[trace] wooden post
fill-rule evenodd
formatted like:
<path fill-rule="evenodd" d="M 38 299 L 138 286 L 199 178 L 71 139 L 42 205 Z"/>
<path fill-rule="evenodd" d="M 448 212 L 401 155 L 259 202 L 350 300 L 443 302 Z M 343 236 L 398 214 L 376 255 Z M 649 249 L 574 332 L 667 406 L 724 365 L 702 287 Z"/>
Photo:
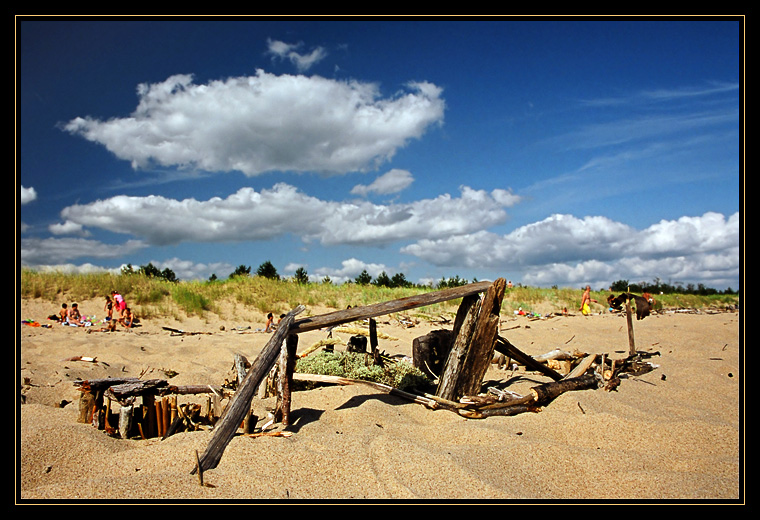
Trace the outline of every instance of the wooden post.
<path fill-rule="evenodd" d="M 507 282 L 502 278 L 498 278 L 488 289 L 480 302 L 464 298 L 455 323 L 456 335 L 436 395 L 444 399 L 455 401 L 464 395 L 477 395 L 493 355 L 498 331 L 500 309 Z"/>
<path fill-rule="evenodd" d="M 156 430 L 155 409 L 154 398 L 153 394 L 145 394 L 142 396 L 143 404 L 143 434 L 148 438 L 156 437 Z"/>
<path fill-rule="evenodd" d="M 298 334 L 290 334 L 281 349 L 279 364 L 278 391 L 277 403 L 275 409 L 275 421 L 281 421 L 285 427 L 290 425 L 290 417 L 292 390 L 293 372 L 294 371 L 298 340 Z"/>
<path fill-rule="evenodd" d="M 200 458 L 198 464 L 190 473 L 216 468 L 224 450 L 234 435 L 251 405 L 251 401 L 256 389 L 276 361 L 282 344 L 289 332 L 295 316 L 304 310 L 304 306 L 300 306 L 290 312 L 282 319 L 275 332 L 253 364 L 229 404 L 224 418 L 216 424 L 211 441 Z"/>
<path fill-rule="evenodd" d="M 369 336 L 370 350 L 373 360 L 373 364 L 381 366 L 383 365 L 380 355 L 378 347 L 378 342 L 376 321 L 374 318 L 370 318 L 369 323 Z"/>
<path fill-rule="evenodd" d="M 95 398 L 91 391 L 87 390 L 83 390 L 80 396 L 79 405 L 79 413 L 78 422 L 83 423 L 92 423 L 92 416 L 95 406 Z"/>
<path fill-rule="evenodd" d="M 132 423 L 133 411 L 133 406 L 131 403 L 127 405 L 122 405 L 120 410 L 119 417 L 119 434 L 122 439 L 126 439 L 128 438 Z"/>
<path fill-rule="evenodd" d="M 626 315 L 628 331 L 629 347 L 629 356 L 636 356 L 636 351 L 632 318 L 632 313 L 630 303 L 630 291 L 626 295 Z"/>

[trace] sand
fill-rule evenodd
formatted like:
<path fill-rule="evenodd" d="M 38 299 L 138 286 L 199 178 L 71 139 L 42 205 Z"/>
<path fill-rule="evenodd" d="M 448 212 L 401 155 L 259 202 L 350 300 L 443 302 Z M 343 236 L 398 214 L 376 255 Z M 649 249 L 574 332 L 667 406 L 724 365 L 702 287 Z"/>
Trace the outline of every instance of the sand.
<path fill-rule="evenodd" d="M 435 410 L 362 386 L 332 386 L 294 393 L 290 437 L 233 437 L 216 468 L 204 472 L 205 487 L 192 473 L 196 450 L 202 454 L 213 434 L 209 431 L 183 432 L 164 439 L 117 439 L 77 420 L 79 391 L 74 380 L 119 377 L 165 378 L 164 369 L 176 372 L 172 384 L 221 384 L 230 373 L 236 351 L 254 360 L 271 334 L 237 331 L 236 327 L 262 328 L 264 317 L 232 318 L 145 319 L 136 330 L 105 333 L 58 325 L 49 328 L 20 325 L 17 373 L 25 403 L 17 407 L 16 503 L 103 500 L 107 501 L 206 500 L 407 502 L 448 501 L 494 502 L 575 500 L 584 501 L 702 501 L 739 504 L 744 502 L 743 391 L 740 313 L 724 312 L 713 314 L 664 313 L 634 322 L 637 349 L 657 354 L 650 359 L 658 369 L 623 381 L 616 391 L 590 390 L 567 392 L 536 413 L 468 420 L 446 410 Z M 628 354 L 626 318 L 604 312 L 590 317 L 575 315 L 536 320 L 520 316 L 502 316 L 501 334 L 527 354 L 538 355 L 556 348 L 606 354 L 622 359 Z M 408 328 L 387 317 L 378 319 L 378 331 L 393 339 L 380 339 L 380 350 L 411 356 L 412 339 L 442 326 L 422 320 Z M 519 392 L 550 379 L 533 372 L 492 367 L 485 378 Z M 20 317 L 48 325 L 47 316 L 57 312 L 57 306 L 41 300 L 22 300 Z M 326 336 L 324 330 L 301 334 L 299 352 Z M 103 314 L 101 301 L 79 302 L 84 314 Z M 263 418 L 274 401 L 254 398 L 254 411 Z M 176 336 L 161 328 L 165 326 L 204 334 Z M 95 357 L 96 362 L 62 360 L 75 356 Z M 317 315 L 325 309 L 307 309 Z"/>

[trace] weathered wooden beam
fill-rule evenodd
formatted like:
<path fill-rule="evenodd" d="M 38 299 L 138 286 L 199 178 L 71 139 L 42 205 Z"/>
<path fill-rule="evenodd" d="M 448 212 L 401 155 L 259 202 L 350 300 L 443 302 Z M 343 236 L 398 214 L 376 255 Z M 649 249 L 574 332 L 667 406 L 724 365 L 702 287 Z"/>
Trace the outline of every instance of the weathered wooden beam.
<path fill-rule="evenodd" d="M 282 343 L 288 335 L 296 315 L 302 312 L 305 308 L 301 305 L 287 313 L 280 322 L 274 333 L 252 365 L 230 402 L 223 418 L 215 426 L 212 438 L 203 454 L 191 473 L 215 468 L 218 464 L 225 449 L 250 408 L 252 399 L 256 389 L 271 369 L 279 356 Z"/>
<path fill-rule="evenodd" d="M 498 333 L 499 315 L 507 281 L 500 277 L 488 287 L 481 301 L 464 298 L 457 316 L 455 327 L 456 336 L 444 368 L 436 394 L 443 399 L 455 401 L 464 395 L 477 395 L 493 355 L 496 340 Z"/>
<path fill-rule="evenodd" d="M 468 349 L 480 309 L 480 302 L 477 295 L 470 295 L 464 298 L 458 310 L 453 332 L 453 341 L 447 357 L 444 363 L 436 392 L 437 396 L 450 401 L 455 401 L 462 395 L 458 393 L 459 378 L 462 373 Z"/>
<path fill-rule="evenodd" d="M 371 318 L 435 304 L 460 298 L 486 291 L 491 286 L 491 282 L 485 281 L 412 296 L 375 304 L 337 311 L 295 321 L 290 327 L 290 333 L 300 333 L 338 325 L 349 322 Z"/>

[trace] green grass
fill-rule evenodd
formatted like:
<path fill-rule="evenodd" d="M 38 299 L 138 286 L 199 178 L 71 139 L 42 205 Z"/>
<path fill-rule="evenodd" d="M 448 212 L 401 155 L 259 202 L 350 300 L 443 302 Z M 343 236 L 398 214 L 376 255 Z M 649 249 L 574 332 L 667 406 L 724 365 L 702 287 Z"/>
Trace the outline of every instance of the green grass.
<path fill-rule="evenodd" d="M 291 281 L 270 279 L 258 276 L 242 276 L 220 281 L 206 282 L 172 282 L 139 274 L 72 274 L 41 272 L 25 269 L 21 271 L 20 294 L 23 298 L 41 299 L 57 304 L 105 298 L 113 290 L 119 291 L 138 315 L 143 318 L 170 316 L 180 313 L 202 317 L 209 312 L 220 313 L 220 303 L 227 301 L 265 314 L 272 311 L 276 316 L 302 304 L 309 309 L 313 307 L 325 307 L 329 309 L 344 309 L 350 305 L 356 307 L 406 297 L 433 290 L 429 288 L 389 288 L 372 285 L 316 283 L 299 284 Z M 541 314 L 560 312 L 565 308 L 572 313 L 577 312 L 582 292 L 580 288 L 540 288 L 519 286 L 506 290 L 502 308 L 502 315 L 510 315 L 518 309 Z M 718 295 L 702 296 L 681 294 L 655 295 L 659 305 L 665 308 L 705 308 L 739 304 L 739 295 Z M 426 306 L 422 311 L 430 314 L 455 313 L 460 300 Z M 608 293 L 596 290 L 591 296 L 601 303 L 591 308 L 596 312 L 605 311 Z"/>

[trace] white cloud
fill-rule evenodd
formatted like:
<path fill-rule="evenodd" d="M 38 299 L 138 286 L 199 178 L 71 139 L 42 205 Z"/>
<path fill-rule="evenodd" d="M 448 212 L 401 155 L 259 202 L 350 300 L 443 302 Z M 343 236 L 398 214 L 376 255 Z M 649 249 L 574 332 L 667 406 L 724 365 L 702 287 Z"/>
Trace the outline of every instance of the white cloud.
<path fill-rule="evenodd" d="M 224 262 L 217 262 L 207 263 L 190 261 L 174 257 L 163 261 L 152 260 L 149 262 L 161 271 L 168 268 L 181 280 L 207 280 L 213 273 L 220 279 L 225 278 L 235 270 L 235 267 L 228 263 Z"/>
<path fill-rule="evenodd" d="M 404 92 L 384 99 L 376 85 L 354 81 L 339 81 L 317 77 L 286 75 L 278 76 L 259 70 L 254 76 L 230 78 L 196 86 L 191 75 L 175 75 L 160 83 L 142 84 L 138 87 L 139 104 L 131 116 L 103 121 L 88 117 L 78 117 L 63 125 L 66 131 L 103 145 L 120 159 L 130 161 L 136 169 L 153 165 L 193 168 L 210 171 L 239 171 L 251 176 L 271 171 L 342 173 L 372 169 L 393 157 L 396 151 L 410 140 L 420 138 L 430 126 L 442 122 L 445 105 L 439 87 L 428 83 L 409 83 Z"/>
<path fill-rule="evenodd" d="M 368 202 L 342 202 L 326 201 L 304 194 L 291 185 L 279 183 L 271 189 L 258 192 L 250 188 L 244 188 L 224 199 L 216 197 L 201 202 L 195 199 L 176 200 L 158 196 L 138 197 L 118 196 L 84 205 L 69 206 L 62 211 L 61 216 L 71 223 L 137 236 L 154 245 L 177 244 L 183 242 L 239 242 L 265 240 L 288 234 L 299 236 L 306 241 L 316 240 L 325 245 L 350 244 L 379 245 L 402 240 L 434 239 L 478 231 L 503 222 L 507 216 L 503 205 L 504 197 L 502 191 L 490 192 L 463 187 L 459 198 L 447 194 L 404 204 L 375 204 Z"/>
<path fill-rule="evenodd" d="M 734 284 L 739 272 L 739 213 L 727 217 L 710 211 L 699 217 L 684 217 L 671 221 L 662 221 L 641 231 L 604 217 L 586 217 L 582 219 L 569 215 L 554 215 L 542 221 L 521 227 L 506 235 L 484 231 L 437 239 L 423 239 L 400 250 L 438 266 L 492 269 L 501 272 L 519 271 L 526 273 L 521 282 L 530 285 L 575 285 L 589 283 L 608 284 L 618 279 L 630 279 L 637 282 L 657 278 L 676 281 L 705 280 L 719 285 Z"/>
<path fill-rule="evenodd" d="M 105 258 L 117 258 L 123 255 L 131 254 L 144 248 L 145 244 L 138 240 L 130 240 L 122 244 L 108 244 L 95 240 L 80 238 L 28 238 L 21 240 L 20 247 L 22 264 L 31 266 L 63 264 L 74 259 L 86 257 Z"/>
<path fill-rule="evenodd" d="M 64 221 L 66 222 L 53 224 L 48 227 L 49 231 L 54 235 L 75 235 L 88 236 L 89 234 L 84 230 L 82 225 L 80 224 L 69 221 Z"/>
<path fill-rule="evenodd" d="M 36 200 L 37 196 L 35 189 L 33 187 L 27 188 L 21 185 L 20 192 L 20 201 L 22 205 L 26 204 L 35 200 Z"/>
<path fill-rule="evenodd" d="M 341 262 L 341 267 L 337 269 L 328 267 L 322 267 L 315 270 L 314 278 L 321 280 L 328 275 L 333 283 L 340 284 L 348 281 L 352 281 L 365 270 L 373 279 L 383 272 L 386 272 L 389 276 L 395 273 L 385 265 L 381 263 L 368 263 L 355 258 L 351 258 Z"/>
<path fill-rule="evenodd" d="M 327 56 L 327 51 L 322 47 L 317 47 L 307 54 L 302 54 L 296 51 L 304 45 L 301 43 L 291 44 L 276 40 L 268 39 L 268 53 L 282 60 L 287 60 L 294 64 L 300 72 L 306 71 L 312 66 L 323 59 Z"/>
<path fill-rule="evenodd" d="M 393 169 L 375 179 L 370 185 L 356 185 L 351 191 L 352 194 L 366 196 L 372 193 L 376 193 L 382 195 L 394 194 L 404 190 L 412 184 L 414 180 L 412 174 L 408 171 L 400 169 Z"/>

